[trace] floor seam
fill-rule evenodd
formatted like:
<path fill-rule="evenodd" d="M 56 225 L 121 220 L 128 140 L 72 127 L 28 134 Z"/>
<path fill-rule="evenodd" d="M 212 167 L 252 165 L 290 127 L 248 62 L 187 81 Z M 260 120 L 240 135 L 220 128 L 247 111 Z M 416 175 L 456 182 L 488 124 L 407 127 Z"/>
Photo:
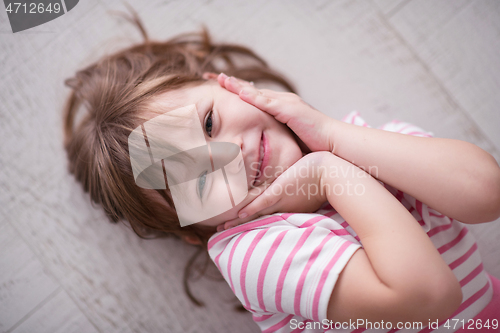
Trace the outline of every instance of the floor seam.
<path fill-rule="evenodd" d="M 495 154 L 500 154 L 499 148 L 494 143 L 492 140 L 483 130 L 462 105 L 455 99 L 453 95 L 445 86 L 439 77 L 433 72 L 428 64 L 421 58 L 417 52 L 390 22 L 380 10 L 376 9 L 378 15 L 386 26 L 394 35 L 408 50 L 414 58 L 434 80 L 453 107 L 471 123 L 471 125 L 475 127 L 478 136 L 486 142 L 487 142 Z"/>

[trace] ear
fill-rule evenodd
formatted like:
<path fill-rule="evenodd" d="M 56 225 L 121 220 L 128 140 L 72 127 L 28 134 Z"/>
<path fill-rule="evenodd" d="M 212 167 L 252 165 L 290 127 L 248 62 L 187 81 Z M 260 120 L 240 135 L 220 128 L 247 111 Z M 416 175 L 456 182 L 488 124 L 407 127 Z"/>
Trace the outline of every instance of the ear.
<path fill-rule="evenodd" d="M 193 236 L 184 236 L 183 239 L 186 242 L 193 245 L 200 245 L 201 243 L 201 241 L 197 238 Z"/>
<path fill-rule="evenodd" d="M 205 72 L 202 76 L 203 79 L 208 80 L 217 80 L 218 74 L 211 72 Z"/>

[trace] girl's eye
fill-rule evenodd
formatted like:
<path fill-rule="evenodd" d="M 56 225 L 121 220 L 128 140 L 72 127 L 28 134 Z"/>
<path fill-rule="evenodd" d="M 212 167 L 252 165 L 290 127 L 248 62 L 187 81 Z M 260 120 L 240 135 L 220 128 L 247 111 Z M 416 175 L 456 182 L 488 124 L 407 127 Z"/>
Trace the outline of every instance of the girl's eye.
<path fill-rule="evenodd" d="M 212 117 L 213 111 L 211 110 L 208 115 L 205 122 L 205 129 L 208 136 L 211 137 L 212 133 Z"/>
<path fill-rule="evenodd" d="M 201 200 L 203 196 L 203 191 L 205 186 L 206 180 L 207 171 L 206 171 L 199 177 L 198 184 L 198 192 L 200 199 Z"/>

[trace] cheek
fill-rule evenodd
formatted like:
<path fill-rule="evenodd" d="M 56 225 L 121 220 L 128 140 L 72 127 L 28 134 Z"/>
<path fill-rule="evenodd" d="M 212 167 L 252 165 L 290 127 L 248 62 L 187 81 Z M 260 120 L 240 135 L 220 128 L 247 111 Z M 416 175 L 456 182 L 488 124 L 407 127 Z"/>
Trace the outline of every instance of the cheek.
<path fill-rule="evenodd" d="M 285 125 L 278 123 L 269 128 L 268 129 L 269 138 L 271 149 L 270 169 L 264 173 L 265 177 L 269 180 L 272 181 L 278 177 L 287 169 L 299 160 L 303 155 L 301 150 L 297 142 L 294 137 L 293 132 Z"/>
<path fill-rule="evenodd" d="M 303 157 L 303 154 L 299 147 L 294 142 L 293 146 L 291 145 L 287 147 L 286 147 L 284 152 L 285 158 L 284 163 L 281 165 L 286 169 L 290 167 Z"/>
<path fill-rule="evenodd" d="M 233 207 L 231 201 L 226 183 L 221 172 L 215 172 L 210 175 L 214 175 L 213 183 L 211 185 L 210 191 L 207 195 L 201 208 L 207 214 L 207 216 L 213 216 L 198 223 L 202 225 L 211 226 L 215 226 L 237 217 L 237 213 L 241 207 Z M 243 186 L 247 187 L 245 178 Z M 235 185 L 230 179 L 231 184 Z M 233 200 L 237 200 L 236 199 L 233 195 Z"/>
<path fill-rule="evenodd" d="M 270 123 L 274 123 L 281 124 L 275 120 L 274 117 L 259 109 L 241 100 L 238 96 L 234 94 L 230 94 L 225 100 L 226 105 L 225 110 L 224 117 L 230 118 L 232 123 L 238 123 L 245 122 L 245 125 L 252 127 L 253 126 L 263 126 L 268 127 Z"/>
<path fill-rule="evenodd" d="M 296 139 L 294 134 L 286 125 L 279 123 L 277 133 L 278 131 L 279 141 L 281 146 L 283 150 L 284 157 L 289 162 L 288 167 L 294 163 L 300 159 L 303 155 L 302 151 Z"/>
<path fill-rule="evenodd" d="M 240 108 L 234 110 L 234 121 L 239 122 L 244 122 L 247 128 L 255 128 L 264 125 L 266 128 L 266 124 L 269 122 L 266 118 L 267 114 L 261 114 L 264 112 L 257 109 L 252 108 L 249 104 L 248 107 L 244 107 Z"/>

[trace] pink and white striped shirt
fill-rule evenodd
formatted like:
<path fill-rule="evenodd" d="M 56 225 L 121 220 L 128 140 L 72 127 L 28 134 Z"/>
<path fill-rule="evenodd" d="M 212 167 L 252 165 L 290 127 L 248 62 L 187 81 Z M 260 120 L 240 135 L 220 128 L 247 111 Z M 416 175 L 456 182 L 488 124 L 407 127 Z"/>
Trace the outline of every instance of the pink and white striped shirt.
<path fill-rule="evenodd" d="M 330 296 L 340 273 L 356 250 L 362 247 L 359 238 L 349 224 L 327 203 L 314 214 L 294 213 L 283 213 L 268 215 L 213 235 L 208 242 L 209 254 L 235 294 L 246 309 L 252 313 L 254 320 L 263 332 L 394 332 L 398 330 L 350 329 L 337 329 L 320 324 L 325 322 Z M 443 215 L 405 193 L 382 183 L 408 210 L 427 233 L 437 250 L 453 271 L 462 286 L 463 303 L 451 318 L 467 321 L 480 313 L 492 300 L 493 290 L 489 275 L 484 270 L 475 240 L 463 224 Z M 412 135 L 429 137 L 433 134 L 407 123 L 395 121 L 379 127 L 382 129 Z M 453 320 L 450 328 L 441 327 L 436 330 L 430 328 L 403 330 L 407 332 L 454 332 L 463 327 L 462 322 L 457 326 Z M 369 127 L 357 112 L 352 112 L 342 120 L 361 126 Z M 500 320 L 500 308 L 496 318 Z"/>

